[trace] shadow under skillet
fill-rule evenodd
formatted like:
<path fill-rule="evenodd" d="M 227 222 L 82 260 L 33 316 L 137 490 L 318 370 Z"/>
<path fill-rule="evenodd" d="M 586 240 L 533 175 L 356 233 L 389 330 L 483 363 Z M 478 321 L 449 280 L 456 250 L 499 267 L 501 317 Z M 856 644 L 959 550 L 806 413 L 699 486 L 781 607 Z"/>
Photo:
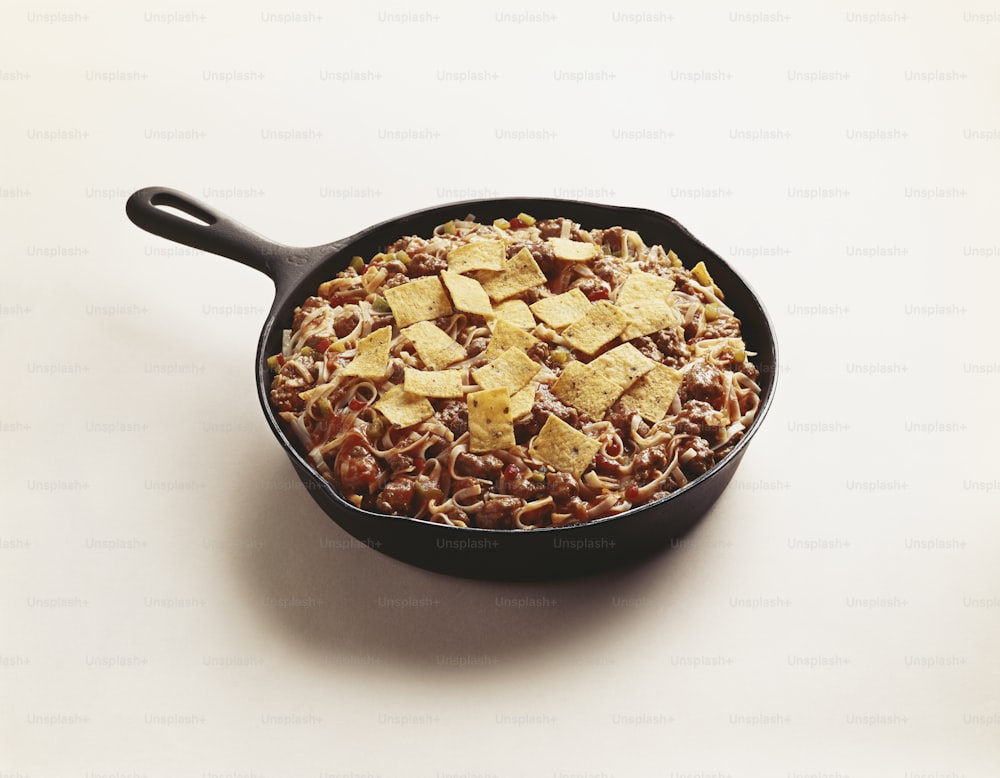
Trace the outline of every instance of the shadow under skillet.
<path fill-rule="evenodd" d="M 683 557 L 674 546 L 635 564 L 589 576 L 551 581 L 516 583 L 463 579 L 424 570 L 386 556 L 352 538 L 319 509 L 300 485 L 289 463 L 277 451 L 270 458 L 283 479 L 266 488 L 251 483 L 243 484 L 244 505 L 230 523 L 230 531 L 256 540 L 258 552 L 234 558 L 235 572 L 251 606 L 268 628 L 319 652 L 357 662 L 402 662 L 424 667 L 445 666 L 456 657 L 485 657 L 505 663 L 521 656 L 563 651 L 573 638 L 613 629 L 632 616 L 629 602 L 648 601 L 652 588 L 662 598 L 665 579 L 682 577 L 689 564 L 674 565 Z M 678 588 L 667 585 L 670 598 Z"/>

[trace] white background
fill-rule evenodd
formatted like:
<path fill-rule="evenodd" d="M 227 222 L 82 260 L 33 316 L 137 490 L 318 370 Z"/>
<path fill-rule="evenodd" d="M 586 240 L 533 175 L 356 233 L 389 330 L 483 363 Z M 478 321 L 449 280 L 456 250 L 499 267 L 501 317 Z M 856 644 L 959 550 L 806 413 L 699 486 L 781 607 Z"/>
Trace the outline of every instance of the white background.
<path fill-rule="evenodd" d="M 394 777 L 985 778 L 1000 770 L 1000 614 L 996 306 L 1000 140 L 1000 7 L 985 3 L 752 5 L 528 3 L 495 8 L 462 3 L 320 5 L 305 3 L 7 3 L 0 15 L 0 346 L 4 367 L 0 429 L 0 776 Z M 626 571 L 556 584 L 507 585 L 451 579 L 409 567 L 354 543 L 312 503 L 265 424 L 254 393 L 252 358 L 273 285 L 254 270 L 144 234 L 125 219 L 126 196 L 148 184 L 184 189 L 279 242 L 322 244 L 408 210 L 473 196 L 553 195 L 645 207 L 671 214 L 732 263 L 761 295 L 776 323 L 782 355 L 777 400 L 730 488 L 691 535 L 662 555 Z"/>

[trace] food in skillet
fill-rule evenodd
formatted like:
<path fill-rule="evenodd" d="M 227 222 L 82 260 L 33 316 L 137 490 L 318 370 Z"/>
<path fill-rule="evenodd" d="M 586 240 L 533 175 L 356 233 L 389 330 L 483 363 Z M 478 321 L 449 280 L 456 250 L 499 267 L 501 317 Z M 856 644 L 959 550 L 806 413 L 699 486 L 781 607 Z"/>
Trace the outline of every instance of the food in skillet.
<path fill-rule="evenodd" d="M 471 216 L 438 226 L 431 237 L 405 236 L 368 261 L 359 256 L 298 307 L 280 353 L 272 356 L 271 403 L 302 442 L 317 470 L 353 505 L 371 511 L 460 526 L 493 529 L 527 529 L 587 522 L 662 498 L 708 470 L 732 448 L 752 422 L 759 403 L 758 372 L 743 341 L 739 322 L 701 261 L 688 270 L 673 252 L 645 244 L 639 234 L 619 226 L 587 230 L 565 218 L 540 220 L 523 214 L 485 226 Z"/>

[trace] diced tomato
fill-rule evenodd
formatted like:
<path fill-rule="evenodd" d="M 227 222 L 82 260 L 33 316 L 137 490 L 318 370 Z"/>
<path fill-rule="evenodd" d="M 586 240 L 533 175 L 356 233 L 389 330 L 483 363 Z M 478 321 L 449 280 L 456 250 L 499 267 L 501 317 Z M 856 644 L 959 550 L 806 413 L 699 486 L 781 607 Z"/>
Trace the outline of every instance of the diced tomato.
<path fill-rule="evenodd" d="M 355 411 L 359 411 L 368 406 L 364 400 L 355 397 L 350 400 L 349 405 L 350 410 Z"/>
<path fill-rule="evenodd" d="M 503 473 L 503 478 L 507 480 L 511 480 L 517 477 L 520 473 L 520 469 L 515 463 L 510 463 L 504 468 Z"/>
<path fill-rule="evenodd" d="M 514 230 L 522 228 L 526 226 L 524 222 L 522 222 L 519 218 L 515 217 L 510 220 L 510 228 Z"/>
<path fill-rule="evenodd" d="M 640 495 L 639 492 L 639 487 L 634 483 L 628 486 L 625 493 L 625 497 L 629 502 L 634 503 L 638 501 Z"/>
<path fill-rule="evenodd" d="M 587 294 L 588 299 L 593 302 L 599 300 L 608 300 L 610 297 L 610 293 L 608 289 L 602 286 Z"/>
<path fill-rule="evenodd" d="M 420 473 L 423 469 L 425 465 L 425 458 L 418 456 L 414 458 L 413 465 L 415 472 Z"/>
<path fill-rule="evenodd" d="M 320 339 L 316 345 L 315 350 L 321 353 L 325 352 L 331 344 L 331 339 L 323 337 L 325 338 Z"/>

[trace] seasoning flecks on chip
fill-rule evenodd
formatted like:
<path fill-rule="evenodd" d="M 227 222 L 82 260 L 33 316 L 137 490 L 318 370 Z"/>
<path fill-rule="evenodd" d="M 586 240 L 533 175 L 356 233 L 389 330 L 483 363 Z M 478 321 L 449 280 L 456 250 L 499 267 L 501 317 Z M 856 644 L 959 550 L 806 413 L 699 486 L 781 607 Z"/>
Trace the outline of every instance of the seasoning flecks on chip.
<path fill-rule="evenodd" d="M 485 357 L 489 359 L 501 354 L 509 348 L 514 347 L 526 352 L 539 341 L 535 336 L 503 319 L 497 319 L 494 324 L 490 341 L 484 353 Z"/>
<path fill-rule="evenodd" d="M 588 355 L 592 355 L 624 331 L 630 320 L 627 314 L 615 305 L 606 300 L 598 300 L 585 315 L 563 330 L 563 336 L 570 345 Z"/>
<path fill-rule="evenodd" d="M 396 386 L 391 389 L 377 401 L 374 403 L 374 407 L 380 412 L 394 425 L 400 427 L 408 427 L 434 416 L 434 409 L 430 402 L 423 396 L 406 391 L 402 386 Z"/>
<path fill-rule="evenodd" d="M 559 400 L 585 413 L 593 419 L 601 419 L 622 393 L 622 387 L 614 383 L 591 367 L 578 361 L 574 360 L 566 363 L 558 379 L 552 386 L 552 392 Z"/>
<path fill-rule="evenodd" d="M 467 351 L 444 331 L 429 321 L 422 321 L 405 328 L 400 332 L 412 342 L 420 358 L 429 369 L 436 370 L 441 370 L 467 357 Z"/>
<path fill-rule="evenodd" d="M 468 422 L 470 437 L 469 449 L 474 453 L 484 453 L 494 450 L 506 450 L 516 445 L 511 408 L 510 394 L 505 386 L 471 393 L 467 396 Z"/>
<path fill-rule="evenodd" d="M 654 368 L 658 363 L 642 354 L 636 347 L 629 343 L 623 343 L 592 360 L 587 366 L 618 386 L 624 391 L 639 378 Z"/>
<path fill-rule="evenodd" d="M 575 287 L 566 292 L 540 299 L 529 306 L 533 314 L 550 326 L 558 330 L 571 324 L 586 315 L 592 306 L 591 302 L 579 288 Z"/>
<path fill-rule="evenodd" d="M 496 302 L 502 301 L 527 290 L 546 283 L 547 279 L 535 261 L 530 251 L 526 248 L 522 248 L 519 252 L 509 259 L 504 269 L 500 271 L 482 271 L 476 276 L 491 299 Z"/>
<path fill-rule="evenodd" d="M 352 360 L 342 371 L 343 375 L 372 379 L 384 377 L 388 366 L 392 327 L 386 326 L 375 331 L 358 341 L 356 354 Z"/>
<path fill-rule="evenodd" d="M 497 357 L 483 366 L 472 371 L 472 376 L 477 383 L 485 389 L 494 389 L 500 387 L 504 387 L 512 394 L 524 387 L 537 372 L 541 369 L 541 365 L 526 355 L 524 351 L 516 347 L 510 347 Z"/>
<path fill-rule="evenodd" d="M 683 318 L 678 310 L 670 303 L 661 299 L 656 299 L 643 303 L 618 304 L 619 308 L 629 316 L 630 322 L 621 334 L 622 340 L 628 340 L 669 328 L 683 326 Z"/>
<path fill-rule="evenodd" d="M 514 326 L 523 329 L 532 329 L 537 323 L 527 303 L 519 299 L 511 299 L 497 304 L 493 308 L 493 313 L 496 318 L 505 320 Z"/>
<path fill-rule="evenodd" d="M 418 278 L 398 286 L 385 289 L 384 295 L 396 321 L 398 327 L 402 328 L 418 322 L 430 320 L 452 314 L 452 306 L 440 279 L 436 276 Z"/>
<path fill-rule="evenodd" d="M 554 256 L 559 259 L 569 261 L 586 261 L 594 258 L 597 254 L 597 247 L 593 243 L 568 239 L 559 237 L 548 238 L 548 244 L 551 246 Z"/>
<path fill-rule="evenodd" d="M 422 370 L 406 367 L 404 371 L 404 377 L 403 388 L 408 392 L 427 397 L 444 398 L 461 398 L 463 395 L 462 370 Z"/>
<path fill-rule="evenodd" d="M 500 271 L 506 266 L 506 251 L 504 242 L 497 240 L 480 240 L 468 243 L 451 250 L 447 255 L 446 259 L 450 270 L 457 273 L 467 273 L 479 270 Z"/>
<path fill-rule="evenodd" d="M 683 380 L 683 373 L 671 367 L 657 363 L 654 368 L 643 375 L 621 396 L 621 404 L 626 407 L 635 409 L 646 422 L 656 423 L 665 417 Z"/>
<path fill-rule="evenodd" d="M 554 415 L 550 415 L 537 436 L 532 447 L 532 455 L 554 470 L 568 473 L 579 479 L 590 464 L 601 446 L 600 442 L 583 434 Z"/>

